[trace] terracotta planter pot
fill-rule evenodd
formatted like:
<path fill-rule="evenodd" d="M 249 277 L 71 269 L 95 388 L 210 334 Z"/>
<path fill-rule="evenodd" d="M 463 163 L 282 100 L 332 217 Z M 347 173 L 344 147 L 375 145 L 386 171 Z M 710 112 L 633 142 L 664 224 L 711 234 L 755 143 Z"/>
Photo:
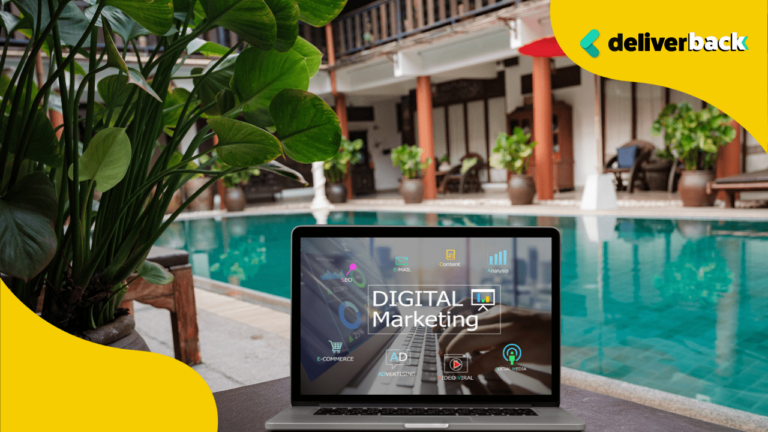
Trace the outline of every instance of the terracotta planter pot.
<path fill-rule="evenodd" d="M 424 197 L 424 188 L 423 183 L 421 179 L 403 179 L 400 188 L 400 192 L 406 204 L 410 204 L 421 203 Z"/>
<path fill-rule="evenodd" d="M 241 187 L 237 186 L 233 188 L 227 188 L 224 195 L 224 203 L 227 210 L 231 212 L 244 210 L 246 205 L 246 198 L 244 193 Z"/>
<path fill-rule="evenodd" d="M 512 174 L 508 183 L 508 194 L 512 205 L 528 205 L 532 204 L 536 191 L 535 182 L 531 176 L 523 174 Z"/>
<path fill-rule="evenodd" d="M 146 343 L 135 329 L 135 321 L 131 315 L 123 315 L 112 322 L 103 326 L 83 333 L 83 338 L 92 342 L 107 346 L 124 349 L 149 352 L 150 350 Z"/>
<path fill-rule="evenodd" d="M 346 186 L 342 183 L 327 183 L 325 188 L 327 197 L 330 202 L 335 204 L 339 203 L 343 203 L 347 202 L 347 194 L 348 192 Z"/>
<path fill-rule="evenodd" d="M 210 187 L 200 194 L 187 208 L 191 211 L 208 211 L 213 210 L 214 200 L 214 196 L 213 189 Z M 184 186 L 185 192 L 187 197 L 191 196 L 199 189 L 203 187 L 208 180 L 208 179 L 204 177 L 190 179 Z"/>
<path fill-rule="evenodd" d="M 692 207 L 713 206 L 716 197 L 716 193 L 706 194 L 706 184 L 715 178 L 714 171 L 694 170 L 692 171 L 684 171 L 682 174 L 678 184 L 678 191 L 681 199 L 685 207 Z"/>

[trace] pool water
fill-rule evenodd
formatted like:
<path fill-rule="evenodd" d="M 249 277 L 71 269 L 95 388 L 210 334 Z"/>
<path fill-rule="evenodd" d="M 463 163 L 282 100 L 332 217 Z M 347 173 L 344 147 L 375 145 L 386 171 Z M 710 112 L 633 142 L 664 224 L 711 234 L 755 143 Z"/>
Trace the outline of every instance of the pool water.
<path fill-rule="evenodd" d="M 439 214 L 379 212 L 332 212 L 328 224 L 475 226 L 555 226 L 562 232 L 562 365 L 567 367 L 763 415 L 768 415 L 768 229 L 768 222 L 617 218 L 605 216 L 573 217 Z M 174 223 L 157 244 L 189 250 L 194 274 L 289 298 L 290 232 L 295 226 L 317 223 L 311 214 L 281 214 L 259 216 L 193 220 Z"/>

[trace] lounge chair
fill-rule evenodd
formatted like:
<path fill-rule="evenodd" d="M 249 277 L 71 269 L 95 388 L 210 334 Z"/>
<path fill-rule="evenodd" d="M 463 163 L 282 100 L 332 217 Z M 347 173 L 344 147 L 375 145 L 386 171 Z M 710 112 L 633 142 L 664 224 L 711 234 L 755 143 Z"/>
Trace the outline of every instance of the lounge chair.
<path fill-rule="evenodd" d="M 476 193 L 483 192 L 480 176 L 480 172 L 487 167 L 483 159 L 479 154 L 469 153 L 461 158 L 461 163 L 451 168 L 444 176 L 439 189 L 440 193 Z M 463 161 L 469 158 L 477 158 L 477 163 L 463 174 L 461 174 L 461 170 Z"/>
<path fill-rule="evenodd" d="M 739 192 L 754 191 L 768 191 L 768 169 L 749 173 L 745 173 L 727 177 L 719 178 L 707 184 L 707 193 L 721 191 L 725 192 L 726 198 L 725 203 L 727 208 L 734 208 L 735 194 Z"/>
<path fill-rule="evenodd" d="M 189 365 L 195 365 L 201 363 L 201 358 L 199 344 L 199 333 L 197 321 L 192 269 L 189 263 L 189 256 L 186 251 L 154 246 L 147 257 L 147 260 L 161 265 L 170 271 L 174 276 L 174 280 L 168 285 L 153 285 L 140 278 L 131 283 L 120 307 L 127 308 L 133 315 L 133 300 L 142 303 L 169 310 L 170 314 L 175 358 Z"/>
<path fill-rule="evenodd" d="M 645 190 L 649 190 L 643 166 L 654 154 L 656 150 L 655 146 L 650 142 L 639 140 L 633 140 L 619 147 L 619 154 L 610 158 L 606 164 L 604 172 L 614 174 L 615 178 L 616 190 L 619 191 L 628 190 L 629 193 L 633 193 L 637 182 Z M 622 174 L 629 173 L 628 187 L 624 185 Z M 630 153 L 632 146 L 637 148 L 633 157 Z M 630 154 L 624 155 L 625 150 Z"/>

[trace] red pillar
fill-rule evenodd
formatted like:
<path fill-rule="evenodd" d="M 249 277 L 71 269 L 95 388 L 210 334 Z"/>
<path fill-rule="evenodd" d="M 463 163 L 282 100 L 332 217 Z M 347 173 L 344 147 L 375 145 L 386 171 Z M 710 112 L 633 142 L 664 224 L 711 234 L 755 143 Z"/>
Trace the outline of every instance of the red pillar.
<path fill-rule="evenodd" d="M 534 149 L 535 168 L 536 166 L 535 179 L 538 200 L 549 200 L 553 198 L 554 185 L 553 180 L 553 148 L 551 82 L 550 59 L 545 57 L 533 57 L 533 139 L 539 143 Z"/>
<path fill-rule="evenodd" d="M 327 54 L 328 64 L 331 68 L 329 74 L 332 89 L 332 93 L 335 99 L 335 109 L 340 125 L 342 136 L 348 139 L 349 137 L 346 98 L 343 93 L 338 92 L 337 87 L 335 71 L 332 67 L 335 65 L 335 48 L 331 23 L 325 25 Z M 347 199 L 352 199 L 353 195 L 351 173 L 351 167 L 348 163 L 347 170 L 347 174 L 344 180 L 344 184 L 347 190 Z"/>
<path fill-rule="evenodd" d="M 422 161 L 429 157 L 432 161 L 426 171 L 422 173 L 424 188 L 424 199 L 436 199 L 437 194 L 435 169 L 436 165 L 434 154 L 433 125 L 433 116 L 431 84 L 431 80 L 429 76 L 418 76 L 417 81 L 416 98 L 418 118 L 419 145 L 422 150 Z"/>
<path fill-rule="evenodd" d="M 719 149 L 716 164 L 716 178 L 726 177 L 739 174 L 741 171 L 741 127 L 736 121 L 732 121 L 731 126 L 735 128 L 736 134 L 734 140 Z M 725 192 L 721 191 L 717 194 L 719 199 L 725 200 L 726 196 Z M 738 199 L 738 194 L 736 194 L 736 199 Z"/>

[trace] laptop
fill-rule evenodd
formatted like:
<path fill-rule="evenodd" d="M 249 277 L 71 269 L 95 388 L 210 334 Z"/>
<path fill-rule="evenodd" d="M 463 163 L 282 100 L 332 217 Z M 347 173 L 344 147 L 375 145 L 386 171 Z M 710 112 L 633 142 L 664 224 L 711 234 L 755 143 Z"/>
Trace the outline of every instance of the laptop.
<path fill-rule="evenodd" d="M 291 255 L 291 406 L 265 423 L 268 430 L 584 430 L 586 424 L 560 407 L 560 235 L 556 229 L 543 227 L 455 227 L 303 226 L 293 229 Z"/>

